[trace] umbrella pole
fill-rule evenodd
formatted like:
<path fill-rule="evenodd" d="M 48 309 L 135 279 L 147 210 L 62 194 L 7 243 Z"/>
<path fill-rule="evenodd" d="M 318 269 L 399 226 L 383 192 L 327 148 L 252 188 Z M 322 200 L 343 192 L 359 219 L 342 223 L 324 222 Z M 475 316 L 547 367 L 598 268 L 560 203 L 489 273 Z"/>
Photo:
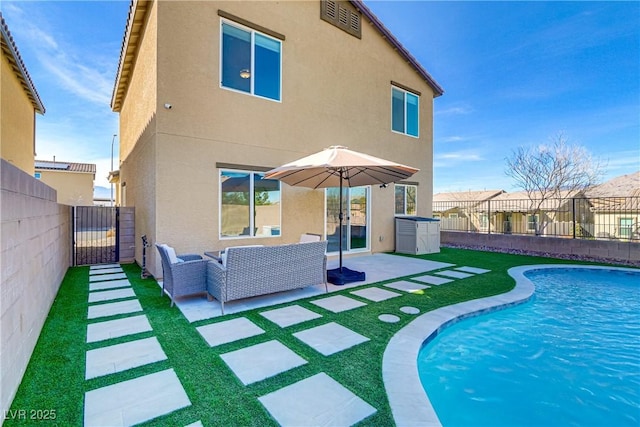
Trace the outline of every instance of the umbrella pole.
<path fill-rule="evenodd" d="M 342 252 L 343 248 L 342 249 L 343 229 L 343 193 L 343 173 L 341 170 L 340 175 L 339 200 L 340 211 L 339 214 L 339 261 L 340 273 L 344 272 L 343 271 L 343 256 Z"/>

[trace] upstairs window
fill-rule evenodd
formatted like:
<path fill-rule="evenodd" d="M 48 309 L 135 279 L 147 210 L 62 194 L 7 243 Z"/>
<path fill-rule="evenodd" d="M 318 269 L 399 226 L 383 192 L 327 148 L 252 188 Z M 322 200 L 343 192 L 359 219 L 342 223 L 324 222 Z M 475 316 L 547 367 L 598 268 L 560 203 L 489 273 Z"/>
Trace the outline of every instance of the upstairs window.
<path fill-rule="evenodd" d="M 410 92 L 396 87 L 392 87 L 392 130 L 397 132 L 415 137 L 419 137 L 419 96 Z"/>
<path fill-rule="evenodd" d="M 415 185 L 395 184 L 395 215 L 416 215 L 417 210 L 416 205 L 416 200 L 417 186 Z"/>
<path fill-rule="evenodd" d="M 222 25 L 221 70 L 221 86 L 227 88 L 278 101 L 281 101 L 281 41 L 251 29 L 224 21 Z"/>

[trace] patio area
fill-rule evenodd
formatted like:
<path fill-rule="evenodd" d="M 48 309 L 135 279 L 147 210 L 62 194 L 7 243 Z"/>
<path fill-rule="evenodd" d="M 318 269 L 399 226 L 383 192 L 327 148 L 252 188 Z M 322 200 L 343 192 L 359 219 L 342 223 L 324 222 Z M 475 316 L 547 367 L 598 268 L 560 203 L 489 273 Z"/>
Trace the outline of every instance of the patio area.
<path fill-rule="evenodd" d="M 152 279 L 141 279 L 138 265 L 106 265 L 70 269 L 60 290 L 11 409 L 48 408 L 58 422 L 67 425 L 105 426 L 126 425 L 391 425 L 406 408 L 393 407 L 393 396 L 383 375 L 383 355 L 390 341 L 405 327 L 425 313 L 452 303 L 501 294 L 514 288 L 505 270 L 515 265 L 539 263 L 541 258 L 450 249 L 444 249 L 442 253 L 415 257 L 379 254 L 348 258 L 344 264 L 367 272 L 367 281 L 343 286 L 330 285 L 328 295 L 321 286 L 228 303 L 223 317 L 218 304 L 200 296 L 181 298 L 172 309 L 168 296 L 160 297 L 158 283 Z M 395 369 L 401 378 L 414 372 L 398 372 L 409 368 Z M 6 418 L 6 426 L 21 420 Z M 545 263 L 563 261 L 544 258 Z"/>

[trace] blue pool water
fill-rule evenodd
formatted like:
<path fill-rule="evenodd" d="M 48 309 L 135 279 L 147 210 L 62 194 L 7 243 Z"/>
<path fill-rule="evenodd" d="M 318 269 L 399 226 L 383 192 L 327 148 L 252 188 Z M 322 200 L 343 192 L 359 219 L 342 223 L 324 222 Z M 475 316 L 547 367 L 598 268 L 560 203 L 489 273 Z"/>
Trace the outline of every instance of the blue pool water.
<path fill-rule="evenodd" d="M 609 270 L 575 269 L 554 269 L 528 271 L 524 275 L 535 284 L 536 292 L 530 301 L 515 307 L 464 320 L 446 329 L 421 349 L 418 359 L 420 379 L 443 426 L 640 426 L 640 274 Z"/>

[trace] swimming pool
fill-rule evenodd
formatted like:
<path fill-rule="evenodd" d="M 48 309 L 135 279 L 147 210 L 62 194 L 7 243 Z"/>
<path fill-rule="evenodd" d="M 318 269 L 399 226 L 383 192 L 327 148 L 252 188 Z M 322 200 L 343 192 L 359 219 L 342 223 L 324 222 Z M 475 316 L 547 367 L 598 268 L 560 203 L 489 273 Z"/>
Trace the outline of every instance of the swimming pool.
<path fill-rule="evenodd" d="M 640 273 L 636 272 L 586 268 L 556 268 L 525 271 L 524 276 L 535 284 L 535 294 L 530 301 L 512 308 L 458 322 L 433 338 L 418 354 L 418 370 L 422 384 L 443 426 L 473 426 L 630 425 L 637 426 L 640 422 Z"/>

